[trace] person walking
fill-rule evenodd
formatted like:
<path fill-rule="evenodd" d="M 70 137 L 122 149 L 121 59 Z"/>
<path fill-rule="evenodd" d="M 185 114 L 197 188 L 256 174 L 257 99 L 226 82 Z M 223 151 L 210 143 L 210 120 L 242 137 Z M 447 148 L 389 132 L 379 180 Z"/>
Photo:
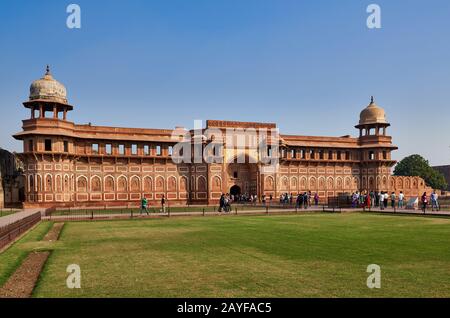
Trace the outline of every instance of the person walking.
<path fill-rule="evenodd" d="M 374 207 L 375 205 L 375 200 L 376 200 L 375 196 L 375 192 L 372 190 L 370 193 L 371 206 Z"/>
<path fill-rule="evenodd" d="M 421 198 L 422 208 L 423 213 L 426 213 L 426 209 L 428 201 L 427 195 L 426 192 L 424 192 Z"/>
<path fill-rule="evenodd" d="M 401 190 L 398 198 L 399 199 L 398 202 L 398 208 L 401 209 L 404 207 L 404 195 L 402 191 Z"/>
<path fill-rule="evenodd" d="M 431 201 L 432 207 L 432 211 L 439 211 L 438 195 L 437 194 L 434 189 L 431 195 Z"/>
<path fill-rule="evenodd" d="M 219 201 L 219 211 L 218 211 L 219 213 L 223 211 L 224 205 L 225 197 L 224 193 L 222 193 L 220 198 Z"/>
<path fill-rule="evenodd" d="M 296 202 L 296 206 L 297 210 L 299 207 L 301 210 L 302 199 L 301 195 L 299 192 L 297 195 Z"/>
<path fill-rule="evenodd" d="M 389 195 L 387 191 L 384 193 L 384 208 L 386 209 L 388 207 L 388 203 Z"/>
<path fill-rule="evenodd" d="M 396 196 L 395 192 L 392 192 L 391 195 L 391 205 L 392 209 L 395 209 Z"/>
<path fill-rule="evenodd" d="M 379 202 L 380 210 L 384 210 L 385 204 L 384 206 L 384 201 L 385 197 L 383 192 L 381 192 L 379 198 Z"/>
<path fill-rule="evenodd" d="M 319 203 L 319 196 L 317 192 L 316 192 L 314 196 L 315 207 L 316 206 L 317 207 Z"/>
<path fill-rule="evenodd" d="M 309 201 L 307 192 L 304 192 L 303 197 L 303 201 L 304 209 L 307 209 L 308 207 L 308 203 Z"/>
<path fill-rule="evenodd" d="M 162 213 L 166 213 L 166 201 L 165 196 L 163 193 L 161 200 L 161 209 L 162 207 L 161 211 Z"/>
<path fill-rule="evenodd" d="M 147 206 L 148 204 L 146 197 L 144 195 L 143 198 L 142 197 L 141 202 L 140 214 L 141 216 L 144 210 L 148 216 L 149 214 Z"/>

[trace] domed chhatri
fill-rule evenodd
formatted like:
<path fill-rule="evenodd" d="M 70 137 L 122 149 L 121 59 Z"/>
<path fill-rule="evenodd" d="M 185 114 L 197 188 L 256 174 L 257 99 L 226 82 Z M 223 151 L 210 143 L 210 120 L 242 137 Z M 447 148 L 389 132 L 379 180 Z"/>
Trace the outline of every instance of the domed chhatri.
<path fill-rule="evenodd" d="M 68 104 L 66 88 L 59 82 L 55 80 L 52 76 L 50 72 L 49 66 L 47 65 L 46 73 L 45 73 L 44 77 L 33 82 L 30 87 L 30 91 L 29 100 L 31 101 L 36 100 L 40 100 L 51 101 L 63 104 Z"/>
<path fill-rule="evenodd" d="M 360 113 L 360 116 L 359 125 L 380 124 L 387 124 L 387 122 L 385 113 L 384 109 L 375 104 L 373 96 L 372 95 L 370 104 Z"/>

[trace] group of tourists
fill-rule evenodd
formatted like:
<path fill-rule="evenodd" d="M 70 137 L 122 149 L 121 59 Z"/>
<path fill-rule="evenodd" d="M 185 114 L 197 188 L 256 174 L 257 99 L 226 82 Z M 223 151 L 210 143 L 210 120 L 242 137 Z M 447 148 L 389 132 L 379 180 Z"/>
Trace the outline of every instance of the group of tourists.
<path fill-rule="evenodd" d="M 251 194 L 251 195 L 247 193 L 241 194 L 231 194 L 231 195 L 227 193 L 225 196 L 228 196 L 229 198 L 232 202 L 241 203 L 256 203 L 258 199 L 257 195 Z M 224 195 L 223 193 L 222 196 Z"/>
<path fill-rule="evenodd" d="M 434 191 L 433 191 L 430 196 L 431 205 L 432 207 L 432 211 L 438 211 L 440 210 L 440 206 L 438 200 L 438 194 Z M 421 197 L 422 210 L 424 214 L 425 213 L 428 205 L 429 203 L 428 197 L 426 192 L 425 191 Z"/>
<path fill-rule="evenodd" d="M 227 193 L 228 194 L 223 194 L 223 192 L 219 200 L 219 212 L 229 212 L 231 211 L 231 207 L 232 197 Z"/>
<path fill-rule="evenodd" d="M 302 208 L 306 209 L 310 206 L 312 206 L 312 200 L 314 200 L 314 205 L 317 206 L 318 206 L 319 202 L 319 196 L 317 192 L 316 192 L 313 197 L 311 191 L 306 192 L 297 194 L 296 203 L 296 208 Z"/>
<path fill-rule="evenodd" d="M 397 208 L 402 210 L 405 206 L 405 195 L 401 190 L 397 197 L 396 192 L 379 191 L 361 192 L 357 191 L 352 193 L 350 198 L 352 208 L 363 208 L 378 207 L 382 210 L 388 209 L 390 199 L 390 207 L 394 209 Z M 241 203 L 250 202 L 255 204 L 259 201 L 257 195 L 231 195 L 227 193 L 221 195 L 219 202 L 219 212 L 231 212 L 231 202 L 237 202 Z M 295 204 L 296 208 L 302 208 L 306 209 L 312 205 L 312 200 L 314 200 L 314 205 L 318 207 L 319 201 L 319 196 L 317 192 L 313 196 L 311 191 L 297 194 Z M 438 200 L 438 195 L 434 190 L 428 199 L 426 191 L 421 197 L 421 203 L 422 211 L 425 213 L 430 200 L 432 211 L 439 211 L 440 208 Z M 280 205 L 293 204 L 294 196 L 292 193 L 284 193 L 280 195 Z M 140 215 L 144 212 L 149 216 L 148 202 L 145 196 L 141 199 L 140 210 Z M 163 194 L 160 201 L 161 205 L 160 213 L 166 213 L 166 198 Z M 265 205 L 267 201 L 266 195 L 261 195 L 261 202 Z M 269 195 L 269 203 L 273 201 L 273 196 Z"/>
<path fill-rule="evenodd" d="M 390 206 L 393 209 L 397 208 L 402 209 L 406 207 L 406 203 L 405 202 L 406 198 L 402 190 L 398 195 L 394 192 L 389 193 L 386 191 L 382 191 L 360 192 L 356 192 L 352 193 L 351 198 L 351 204 L 352 208 L 363 207 L 369 208 L 372 207 L 378 207 L 382 210 L 384 210 Z M 439 211 L 438 195 L 434 190 L 429 199 L 425 191 L 421 197 L 421 203 L 422 211 L 425 213 L 430 200 L 431 201 L 432 211 Z"/>
<path fill-rule="evenodd" d="M 352 193 L 351 198 L 351 204 L 352 208 L 363 207 L 369 208 L 374 207 L 379 207 L 381 211 L 389 207 L 389 199 L 391 208 L 395 208 L 397 207 L 401 209 L 405 207 L 404 200 L 405 200 L 405 196 L 401 190 L 398 196 L 398 198 L 394 191 L 389 194 L 387 191 L 369 191 L 371 192 L 366 191 L 360 192 L 357 191 Z"/>

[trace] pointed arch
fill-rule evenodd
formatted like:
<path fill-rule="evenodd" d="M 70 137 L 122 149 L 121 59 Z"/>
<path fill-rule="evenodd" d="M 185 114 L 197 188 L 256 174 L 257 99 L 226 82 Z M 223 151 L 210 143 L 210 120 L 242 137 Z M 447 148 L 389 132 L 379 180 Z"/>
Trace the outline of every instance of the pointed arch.
<path fill-rule="evenodd" d="M 292 178 L 291 176 L 290 185 L 290 189 L 293 190 L 297 190 L 298 186 L 298 182 L 297 177 L 293 176 Z"/>
<path fill-rule="evenodd" d="M 288 178 L 285 176 L 283 176 L 280 181 L 281 185 L 280 189 L 286 191 L 288 190 L 288 186 L 289 186 L 288 182 Z"/>
<path fill-rule="evenodd" d="M 199 176 L 197 179 L 197 191 L 199 192 L 203 192 L 207 191 L 206 180 L 207 179 L 203 176 Z"/>
<path fill-rule="evenodd" d="M 64 192 L 68 192 L 70 189 L 70 181 L 69 176 L 70 175 L 66 174 L 64 176 L 64 184 L 63 186 Z"/>
<path fill-rule="evenodd" d="M 212 190 L 217 192 L 222 190 L 222 179 L 218 176 L 213 176 L 211 180 L 212 188 Z"/>
<path fill-rule="evenodd" d="M 328 177 L 327 182 L 327 189 L 330 190 L 334 189 L 334 181 L 333 177 Z"/>
<path fill-rule="evenodd" d="M 76 181 L 77 185 L 77 192 L 88 192 L 88 180 L 86 176 L 82 175 L 83 176 L 78 176 Z"/>
<path fill-rule="evenodd" d="M 108 175 L 104 177 L 104 192 L 114 192 L 115 190 L 115 180 L 113 176 L 112 175 Z"/>
<path fill-rule="evenodd" d="M 188 178 L 185 176 L 181 176 L 180 178 L 179 187 L 179 191 L 182 192 L 187 192 L 189 191 L 188 186 L 189 182 L 188 184 Z"/>
<path fill-rule="evenodd" d="M 29 175 L 28 181 L 29 179 L 28 186 L 28 191 L 30 192 L 34 192 L 35 190 L 34 183 L 35 185 L 34 181 L 34 177 L 33 175 Z"/>
<path fill-rule="evenodd" d="M 265 190 L 274 190 L 274 180 L 272 176 L 266 176 L 265 179 L 264 183 L 265 185 Z"/>
<path fill-rule="evenodd" d="M 130 191 L 133 192 L 140 192 L 141 188 L 140 186 L 141 182 L 140 178 L 137 176 L 135 175 L 130 178 Z"/>
<path fill-rule="evenodd" d="M 347 176 L 347 177 L 344 178 L 344 187 L 346 190 L 350 190 L 352 189 L 352 185 L 351 178 Z"/>
<path fill-rule="evenodd" d="M 322 176 L 318 178 L 318 184 L 319 190 L 325 190 L 326 188 L 325 181 L 325 177 Z"/>
<path fill-rule="evenodd" d="M 167 187 L 168 191 L 173 192 L 177 191 L 177 181 L 176 177 L 172 176 L 169 176 L 167 180 Z"/>
<path fill-rule="evenodd" d="M 99 176 L 95 175 L 91 177 L 91 191 L 94 192 L 101 192 L 102 190 L 101 180 Z"/>
<path fill-rule="evenodd" d="M 342 177 L 337 177 L 336 179 L 335 186 L 336 184 L 336 189 L 339 190 L 343 190 L 343 181 Z"/>
<path fill-rule="evenodd" d="M 43 188 L 42 183 L 42 178 L 40 174 L 37 174 L 36 177 L 36 184 L 37 192 L 41 192 Z"/>
<path fill-rule="evenodd" d="M 160 175 L 156 177 L 155 182 L 155 190 L 158 192 L 165 192 L 165 180 L 163 176 Z"/>
<path fill-rule="evenodd" d="M 148 192 L 153 192 L 153 180 L 151 176 L 145 176 L 143 179 L 143 188 L 144 192 L 150 193 Z"/>
<path fill-rule="evenodd" d="M 53 178 L 51 174 L 46 174 L 45 177 L 45 191 L 48 192 L 52 192 L 53 190 Z"/>
<path fill-rule="evenodd" d="M 122 175 L 117 178 L 117 191 L 120 192 L 127 192 L 128 190 L 128 180 L 126 176 Z"/>
<path fill-rule="evenodd" d="M 314 177 L 310 177 L 309 184 L 309 189 L 312 190 L 316 190 L 317 188 L 317 181 L 316 177 L 312 176 Z"/>

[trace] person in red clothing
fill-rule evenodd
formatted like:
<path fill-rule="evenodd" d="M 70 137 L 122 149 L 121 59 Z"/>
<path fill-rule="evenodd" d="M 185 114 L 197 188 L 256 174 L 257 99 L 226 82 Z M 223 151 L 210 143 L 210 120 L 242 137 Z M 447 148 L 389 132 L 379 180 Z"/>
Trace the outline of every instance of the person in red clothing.
<path fill-rule="evenodd" d="M 367 191 L 366 194 L 365 198 L 366 202 L 366 205 L 367 209 L 370 209 L 371 205 L 371 197 Z"/>
<path fill-rule="evenodd" d="M 422 206 L 422 210 L 424 214 L 426 211 L 426 209 L 428 201 L 426 192 L 424 192 L 421 198 Z"/>

